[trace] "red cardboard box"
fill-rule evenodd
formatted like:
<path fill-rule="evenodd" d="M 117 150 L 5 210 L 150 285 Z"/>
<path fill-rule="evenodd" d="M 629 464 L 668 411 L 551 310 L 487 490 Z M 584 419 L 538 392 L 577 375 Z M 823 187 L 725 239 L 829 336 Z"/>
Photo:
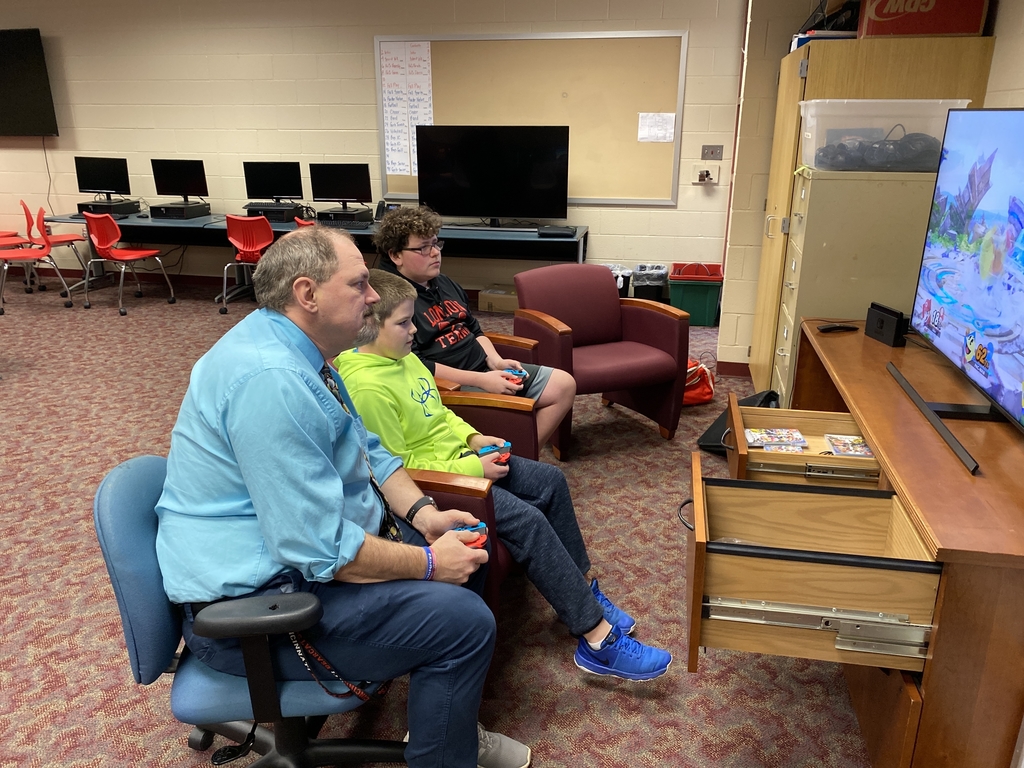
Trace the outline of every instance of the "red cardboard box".
<path fill-rule="evenodd" d="M 985 22 L 988 4 L 987 0 L 862 0 L 860 11 L 858 37 L 921 35 L 980 35 Z"/>

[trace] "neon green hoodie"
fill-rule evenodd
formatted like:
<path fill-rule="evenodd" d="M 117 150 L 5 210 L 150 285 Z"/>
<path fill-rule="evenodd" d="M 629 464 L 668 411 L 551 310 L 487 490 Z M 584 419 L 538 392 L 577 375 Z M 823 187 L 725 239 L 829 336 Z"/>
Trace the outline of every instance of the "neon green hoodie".
<path fill-rule="evenodd" d="M 466 440 L 477 431 L 442 404 L 432 375 L 414 354 L 408 354 L 398 361 L 377 355 L 351 350 L 338 356 L 335 364 L 367 429 L 377 434 L 386 450 L 402 458 L 406 468 L 434 470 L 483 477 L 483 466 L 475 454 L 461 456 L 469 450 Z"/>

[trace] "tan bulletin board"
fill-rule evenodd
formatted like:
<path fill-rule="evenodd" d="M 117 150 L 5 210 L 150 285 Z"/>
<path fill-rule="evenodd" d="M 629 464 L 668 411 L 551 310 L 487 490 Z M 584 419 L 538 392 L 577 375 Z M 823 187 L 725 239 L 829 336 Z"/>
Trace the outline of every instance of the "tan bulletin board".
<path fill-rule="evenodd" d="M 378 105 L 382 176 L 385 195 L 394 198 L 416 198 L 417 178 L 411 175 L 388 174 L 385 159 L 384 109 L 381 82 L 381 41 L 426 41 L 429 59 L 433 125 L 569 125 L 570 133 L 568 195 L 570 203 L 675 205 L 677 193 L 687 32 L 647 32 L 438 38 L 399 36 L 376 38 Z M 671 142 L 642 142 L 637 139 L 640 113 L 674 113 L 674 134 Z"/>

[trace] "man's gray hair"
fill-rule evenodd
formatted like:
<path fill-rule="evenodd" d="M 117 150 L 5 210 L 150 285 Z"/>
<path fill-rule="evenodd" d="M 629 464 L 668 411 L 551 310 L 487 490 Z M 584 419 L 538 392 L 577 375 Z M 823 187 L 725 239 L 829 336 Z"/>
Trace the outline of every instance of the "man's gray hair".
<path fill-rule="evenodd" d="M 337 231 L 319 226 L 301 228 L 284 236 L 271 245 L 260 259 L 253 275 L 253 284 L 258 306 L 282 312 L 293 300 L 292 286 L 297 278 L 306 277 L 319 284 L 328 281 L 338 269 L 337 247 L 339 240 L 355 241 L 350 234 L 342 230 Z"/>

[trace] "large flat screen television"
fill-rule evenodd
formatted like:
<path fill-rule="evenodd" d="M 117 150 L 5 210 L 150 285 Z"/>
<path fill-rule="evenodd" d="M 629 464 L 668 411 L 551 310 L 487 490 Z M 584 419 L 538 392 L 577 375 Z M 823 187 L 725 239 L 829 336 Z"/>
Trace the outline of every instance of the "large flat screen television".
<path fill-rule="evenodd" d="M 299 162 L 276 161 L 258 161 L 254 162 L 242 162 L 247 196 L 250 200 L 257 199 L 271 199 L 278 201 L 285 199 L 301 199 L 303 196 L 301 174 Z"/>
<path fill-rule="evenodd" d="M 1024 246 L 1021 241 L 1024 219 L 1024 109 L 987 110 L 953 110 L 949 112 L 911 323 L 914 329 L 968 378 L 1014 424 L 1024 431 Z"/>
<path fill-rule="evenodd" d="M 151 159 L 151 163 L 157 195 L 180 196 L 187 202 L 189 196 L 204 197 L 209 195 L 203 160 L 168 159 Z"/>
<path fill-rule="evenodd" d="M 562 219 L 567 217 L 569 130 L 567 126 L 433 126 L 417 126 L 418 195 L 420 204 L 428 206 L 441 215 L 491 218 Z"/>
<path fill-rule="evenodd" d="M 0 31 L 0 136 L 58 136 L 58 129 L 39 29 L 10 29 Z"/>
<path fill-rule="evenodd" d="M 127 195 L 131 194 L 127 161 L 126 158 L 83 157 L 74 157 L 79 192 L 106 193 L 108 200 L 112 194 Z"/>

